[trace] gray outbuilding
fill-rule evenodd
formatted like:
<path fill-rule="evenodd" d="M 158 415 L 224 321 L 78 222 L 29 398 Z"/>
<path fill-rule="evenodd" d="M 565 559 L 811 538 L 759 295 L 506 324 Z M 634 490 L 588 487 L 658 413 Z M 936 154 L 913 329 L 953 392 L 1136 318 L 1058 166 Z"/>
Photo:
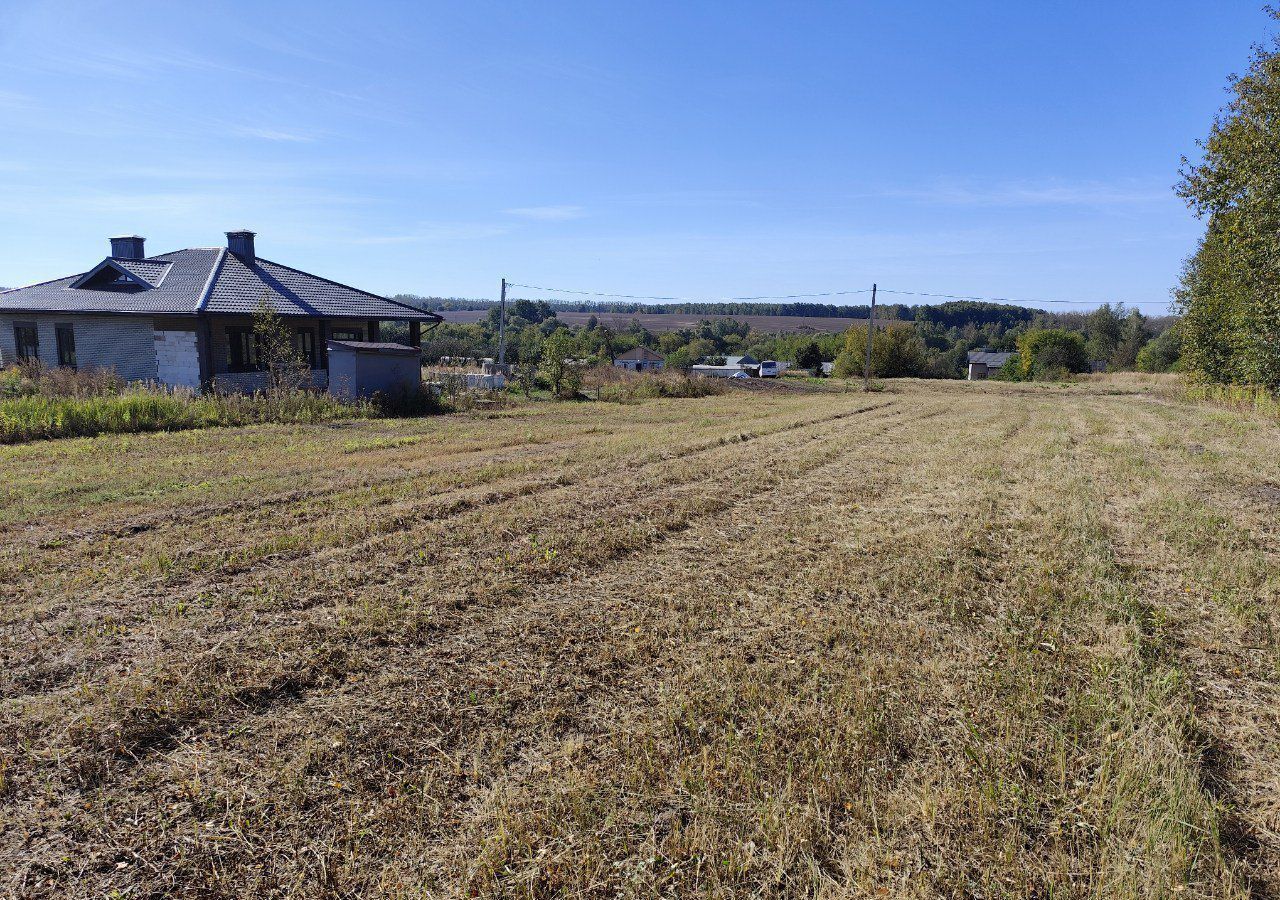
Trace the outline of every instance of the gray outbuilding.
<path fill-rule="evenodd" d="M 331 394 L 346 399 L 376 395 L 392 396 L 416 393 L 421 385 L 421 352 L 419 348 L 396 343 L 332 340 L 327 343 L 329 368 L 328 387 Z"/>

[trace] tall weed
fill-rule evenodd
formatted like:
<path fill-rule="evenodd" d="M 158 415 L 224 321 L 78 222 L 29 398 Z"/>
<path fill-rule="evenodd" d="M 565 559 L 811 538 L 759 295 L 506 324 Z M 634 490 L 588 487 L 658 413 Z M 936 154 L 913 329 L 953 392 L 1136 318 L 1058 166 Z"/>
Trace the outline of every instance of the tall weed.
<path fill-rule="evenodd" d="M 1280 420 L 1280 396 L 1266 387 L 1254 385 L 1223 384 L 1192 381 L 1179 381 L 1173 391 L 1175 397 L 1186 401 L 1219 405 L 1239 411 L 1255 413 L 1274 420 Z"/>
<path fill-rule="evenodd" d="M 90 436 L 99 434 L 162 431 L 269 423 L 302 424 L 348 418 L 399 417 L 426 415 L 442 411 L 440 401 L 429 392 L 345 401 L 323 393 L 302 390 L 261 392 L 254 394 L 222 393 L 204 394 L 142 385 L 128 386 L 111 370 L 43 370 L 33 367 L 0 370 L 0 445 L 43 439 Z"/>
<path fill-rule="evenodd" d="M 601 401 L 625 403 L 658 398 L 693 398 L 724 394 L 729 388 L 723 381 L 718 379 L 689 376 L 668 371 L 625 375 L 621 378 L 597 385 L 596 397 Z"/>

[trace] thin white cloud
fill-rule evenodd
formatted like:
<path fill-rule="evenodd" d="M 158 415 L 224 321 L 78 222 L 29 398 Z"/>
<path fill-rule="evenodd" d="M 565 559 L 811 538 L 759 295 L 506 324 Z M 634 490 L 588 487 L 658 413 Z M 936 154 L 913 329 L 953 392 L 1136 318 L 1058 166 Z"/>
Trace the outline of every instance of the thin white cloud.
<path fill-rule="evenodd" d="M 461 240 L 480 240 L 493 238 L 509 233 L 511 227 L 500 225 L 461 223 L 437 223 L 422 226 L 406 232 L 398 233 L 364 235 L 347 239 L 347 243 L 372 246 L 406 244 Z"/>
<path fill-rule="evenodd" d="M 622 195 L 615 199 L 619 203 L 637 206 L 668 207 L 711 207 L 718 206 L 741 207 L 765 207 L 764 193 L 758 190 L 739 189 L 735 190 L 717 189 L 685 189 Z"/>
<path fill-rule="evenodd" d="M 235 130 L 236 135 L 274 142 L 309 143 L 315 141 L 315 136 L 307 132 L 266 127 L 238 126 Z"/>
<path fill-rule="evenodd" d="M 552 205 L 550 206 L 542 206 L 511 208 L 504 211 L 506 214 L 537 221 L 565 221 L 581 218 L 587 214 L 583 207 L 571 205 Z"/>
<path fill-rule="evenodd" d="M 968 206 L 1084 206 L 1101 207 L 1124 206 L 1169 201 L 1173 195 L 1169 188 L 1128 183 L 1084 182 L 1073 183 L 1056 181 L 1020 182 L 981 183 L 943 182 L 920 188 L 892 188 L 877 192 L 878 196 L 904 199 L 927 203 Z"/>
<path fill-rule="evenodd" d="M 0 90 L 0 108 L 9 109 L 20 109 L 30 107 L 33 102 L 31 97 L 25 94 L 6 90 Z"/>

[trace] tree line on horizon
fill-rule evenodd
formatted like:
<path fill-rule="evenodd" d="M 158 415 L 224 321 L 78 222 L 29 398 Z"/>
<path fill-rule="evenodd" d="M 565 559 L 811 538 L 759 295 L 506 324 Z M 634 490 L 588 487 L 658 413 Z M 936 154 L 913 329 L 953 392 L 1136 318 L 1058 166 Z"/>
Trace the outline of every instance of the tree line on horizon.
<path fill-rule="evenodd" d="M 871 311 L 868 304 L 843 305 L 812 303 L 715 302 L 695 303 L 644 303 L 628 301 L 533 300 L 526 298 L 511 298 L 508 305 L 532 303 L 548 317 L 552 311 L 617 316 L 663 314 L 722 316 L 768 316 L 866 319 Z M 922 322 L 947 327 L 962 327 L 971 323 L 980 327 L 995 324 L 1010 328 L 1032 321 L 1037 316 L 1049 316 L 1054 314 L 1040 308 L 988 301 L 957 300 L 936 304 L 876 304 L 876 320 Z M 450 298 L 402 293 L 391 299 L 428 311 L 485 311 L 499 307 L 499 301 L 486 299 Z M 1170 322 L 1160 321 L 1162 331 Z"/>

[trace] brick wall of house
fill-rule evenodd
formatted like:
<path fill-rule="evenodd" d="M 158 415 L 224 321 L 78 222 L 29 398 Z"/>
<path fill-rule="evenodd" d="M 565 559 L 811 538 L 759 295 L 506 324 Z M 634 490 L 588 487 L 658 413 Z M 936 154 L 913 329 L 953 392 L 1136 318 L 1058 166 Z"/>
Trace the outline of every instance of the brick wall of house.
<path fill-rule="evenodd" d="M 130 381 L 156 380 L 157 364 L 152 318 L 140 316 L 94 316 L 90 315 L 5 313 L 0 316 L 0 366 L 17 363 L 15 324 L 33 324 L 37 326 L 39 360 L 48 367 L 57 367 L 58 361 L 55 325 L 70 324 L 74 333 L 77 367 L 83 369 L 91 367 L 113 369 L 123 378 Z"/>

